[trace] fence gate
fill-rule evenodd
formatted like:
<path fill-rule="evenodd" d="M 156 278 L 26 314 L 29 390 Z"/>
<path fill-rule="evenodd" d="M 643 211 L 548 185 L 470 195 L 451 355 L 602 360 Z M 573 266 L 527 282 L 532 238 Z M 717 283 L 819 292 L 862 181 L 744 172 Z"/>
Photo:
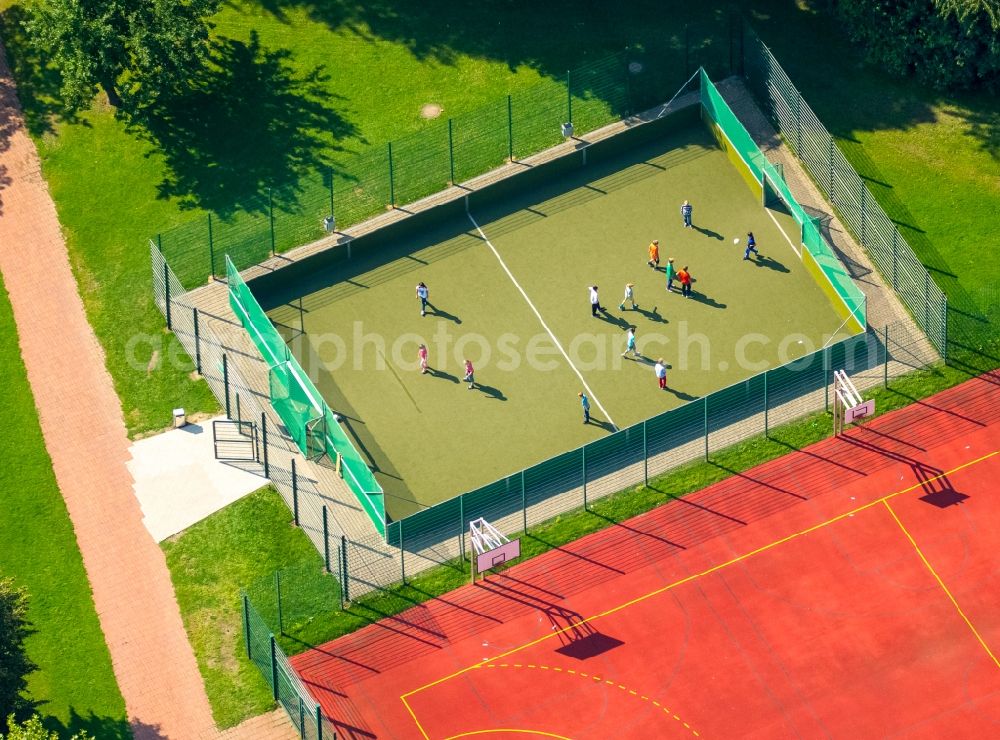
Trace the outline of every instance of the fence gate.
<path fill-rule="evenodd" d="M 258 435 L 256 423 L 249 421 L 215 420 L 213 426 L 214 455 L 216 460 L 259 462 L 258 445 Z"/>

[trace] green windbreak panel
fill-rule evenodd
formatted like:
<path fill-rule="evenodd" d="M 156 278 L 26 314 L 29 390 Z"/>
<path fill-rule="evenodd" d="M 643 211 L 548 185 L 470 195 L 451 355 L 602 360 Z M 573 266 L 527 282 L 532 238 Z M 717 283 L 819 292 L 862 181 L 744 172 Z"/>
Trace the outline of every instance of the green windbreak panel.
<path fill-rule="evenodd" d="M 723 132 L 747 165 L 758 182 L 762 180 L 765 158 L 752 138 L 722 97 L 703 69 L 700 74 L 701 84 L 701 102 L 704 110 L 711 119 Z"/>
<path fill-rule="evenodd" d="M 863 328 L 866 324 L 865 296 L 846 272 L 839 260 L 813 220 L 808 218 L 802 223 L 803 243 L 815 260 L 820 269 L 843 300 L 851 314 Z"/>
<path fill-rule="evenodd" d="M 307 431 L 311 422 L 320 416 L 320 410 L 314 407 L 302 387 L 290 372 L 288 363 L 273 367 L 270 371 L 270 398 L 272 405 L 285 425 L 290 435 L 301 451 L 310 456 Z"/>
<path fill-rule="evenodd" d="M 835 293 L 862 330 L 866 327 L 865 296 L 855 284 L 816 225 L 793 196 L 789 187 L 776 167 L 769 162 L 703 70 L 701 70 L 701 100 L 704 111 L 721 130 L 757 180 L 762 184 L 769 184 L 788 208 L 801 229 L 802 243 L 813 257 L 823 275 L 831 284 Z"/>
<path fill-rule="evenodd" d="M 380 534 L 385 534 L 385 515 L 383 491 L 366 463 L 338 422 L 315 386 L 286 347 L 282 338 L 240 276 L 232 261 L 227 258 L 226 263 L 231 307 L 249 333 L 271 370 L 269 377 L 271 403 L 301 451 L 309 457 L 325 452 L 334 462 L 339 454 L 344 479 L 367 513 Z"/>
<path fill-rule="evenodd" d="M 341 456 L 342 473 L 345 479 L 358 496 L 360 502 L 373 521 L 385 523 L 385 515 L 383 491 L 366 463 L 333 415 L 331 410 L 324 404 L 325 431 L 329 449 L 335 450 Z M 318 392 L 313 387 L 313 393 L 318 396 Z M 380 531 L 384 534 L 384 528 Z"/>
<path fill-rule="evenodd" d="M 231 260 L 226 259 L 226 271 L 230 289 L 229 291 L 230 305 L 234 313 L 238 317 L 267 364 L 273 366 L 285 361 L 289 356 L 284 341 L 262 309 L 239 274 Z"/>

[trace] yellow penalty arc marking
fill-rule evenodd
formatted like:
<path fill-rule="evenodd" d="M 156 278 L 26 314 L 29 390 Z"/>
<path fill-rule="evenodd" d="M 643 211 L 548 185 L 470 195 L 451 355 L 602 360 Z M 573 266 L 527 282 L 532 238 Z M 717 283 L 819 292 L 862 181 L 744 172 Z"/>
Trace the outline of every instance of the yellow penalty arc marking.
<path fill-rule="evenodd" d="M 500 733 L 513 733 L 535 735 L 540 737 L 555 738 L 559 740 L 572 740 L 572 739 L 555 733 L 539 730 L 506 728 L 504 729 L 489 729 L 470 731 L 450 736 L 443 740 L 455 740 L 459 738 Z"/>
<path fill-rule="evenodd" d="M 473 668 L 477 670 L 500 668 L 498 669 L 535 669 L 570 675 L 583 679 L 598 685 L 605 685 L 617 688 L 640 701 L 649 703 L 668 717 L 671 717 L 682 725 L 696 737 L 700 737 L 699 733 L 680 717 L 659 701 L 606 677 L 571 669 L 565 669 L 559 666 L 552 666 L 539 664 L 501 663 L 491 662 L 485 665 L 478 665 Z"/>
<path fill-rule="evenodd" d="M 1000 661 L 987 644 L 981 635 L 964 612 L 939 575 L 932 566 L 916 542 L 887 501 L 883 501 L 886 508 L 899 527 L 910 542 L 927 569 L 932 575 L 985 651 L 998 668 L 1000 668 Z"/>

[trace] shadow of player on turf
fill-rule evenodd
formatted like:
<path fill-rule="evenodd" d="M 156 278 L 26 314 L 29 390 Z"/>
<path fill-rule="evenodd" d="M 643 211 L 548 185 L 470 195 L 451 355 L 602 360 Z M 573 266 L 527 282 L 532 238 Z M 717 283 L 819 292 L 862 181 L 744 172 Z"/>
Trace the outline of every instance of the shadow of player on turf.
<path fill-rule="evenodd" d="M 782 263 L 774 258 L 762 255 L 758 255 L 755 260 L 748 260 L 758 267 L 764 267 L 778 272 L 787 273 L 791 271 Z"/>
<path fill-rule="evenodd" d="M 592 414 L 587 424 L 589 426 L 594 426 L 611 433 L 616 431 L 615 427 L 609 422 L 597 419 Z"/>
<path fill-rule="evenodd" d="M 456 384 L 460 382 L 458 377 L 440 369 L 437 369 L 429 366 L 427 374 L 431 375 L 432 377 L 444 379 Z"/>
<path fill-rule="evenodd" d="M 710 307 L 715 308 L 723 309 L 727 308 L 727 304 L 719 302 L 703 293 L 692 291 L 691 298 L 697 302 L 701 303 Z"/>
<path fill-rule="evenodd" d="M 637 307 L 634 310 L 650 321 L 658 323 L 668 323 L 668 320 L 658 312 L 658 307 L 654 306 L 653 310 L 649 310 Z"/>
<path fill-rule="evenodd" d="M 441 309 L 428 301 L 428 314 L 453 322 L 457 324 L 462 324 L 462 320 L 457 316 Z"/>
<path fill-rule="evenodd" d="M 697 231 L 705 235 L 720 241 L 723 240 L 723 236 L 720 234 L 710 229 L 709 229 L 695 225 L 693 225 L 692 228 Z"/>
<path fill-rule="evenodd" d="M 479 383 L 477 382 L 474 387 L 474 390 L 478 390 L 491 399 L 502 401 L 507 401 L 508 399 L 500 389 Z"/>

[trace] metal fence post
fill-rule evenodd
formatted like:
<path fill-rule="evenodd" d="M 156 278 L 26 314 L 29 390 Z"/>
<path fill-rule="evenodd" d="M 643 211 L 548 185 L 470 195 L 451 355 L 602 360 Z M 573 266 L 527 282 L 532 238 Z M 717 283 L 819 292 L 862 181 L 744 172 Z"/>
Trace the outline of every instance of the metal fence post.
<path fill-rule="evenodd" d="M 571 73 L 568 69 L 566 73 L 567 95 L 567 106 L 568 118 L 567 120 L 571 125 L 572 121 L 572 102 L 571 79 Z"/>
<path fill-rule="evenodd" d="M 463 564 L 465 560 L 465 528 L 464 505 L 464 494 L 459 496 L 459 505 L 460 523 L 459 536 L 460 554 Z"/>
<path fill-rule="evenodd" d="M 796 103 L 796 119 L 797 141 L 796 155 L 801 159 L 802 157 L 802 144 L 801 121 L 801 114 L 802 96 L 800 91 L 796 90 L 797 94 Z"/>
<path fill-rule="evenodd" d="M 941 334 L 942 350 L 942 358 L 947 360 L 948 348 L 948 298 L 946 293 L 942 297 L 942 301 L 941 305 L 942 309 L 941 314 L 942 330 Z"/>
<path fill-rule="evenodd" d="M 329 538 L 328 515 L 327 508 L 324 504 L 322 508 L 322 518 L 324 547 L 324 562 L 326 573 L 331 573 L 330 565 Z"/>
<path fill-rule="evenodd" d="M 276 597 L 277 615 L 279 631 L 279 634 L 284 634 L 283 629 L 282 607 L 281 598 L 281 593 L 280 570 L 275 570 L 275 585 Z"/>
<path fill-rule="evenodd" d="M 299 514 L 298 487 L 296 461 L 295 457 L 291 457 L 291 479 L 293 506 L 293 520 L 296 527 L 300 527 Z"/>
<path fill-rule="evenodd" d="M 240 395 L 238 391 L 235 394 L 236 418 L 237 421 L 240 422 L 242 421 L 241 410 Z"/>
<path fill-rule="evenodd" d="M 513 135 L 512 112 L 512 96 L 508 94 L 507 99 L 508 127 L 508 158 L 510 161 L 514 161 L 513 150 Z"/>
<path fill-rule="evenodd" d="M 644 485 L 648 486 L 649 481 L 648 476 L 648 452 L 647 429 L 647 423 L 645 419 L 642 425 L 643 447 L 644 475 Z"/>
<path fill-rule="evenodd" d="M 213 278 L 215 277 L 214 264 L 214 244 L 212 222 L 212 214 L 208 213 L 208 229 L 209 247 L 211 267 L 210 274 Z"/>
<path fill-rule="evenodd" d="M 824 383 L 825 401 L 825 410 L 828 414 L 830 410 L 830 403 L 829 392 L 831 368 L 830 348 L 829 346 L 824 349 L 823 362 Z"/>
<path fill-rule="evenodd" d="M 587 474 L 586 451 L 586 445 L 581 448 L 582 476 L 583 500 L 584 511 L 588 509 L 587 494 Z"/>
<path fill-rule="evenodd" d="M 764 391 L 763 395 L 764 403 L 764 417 L 765 437 L 769 437 L 769 412 L 768 389 L 768 371 L 766 369 L 764 375 Z"/>
<path fill-rule="evenodd" d="M 163 275 L 165 298 L 165 313 L 166 323 L 168 330 L 172 330 L 171 305 L 169 274 L 169 267 L 165 259 L 163 262 Z"/>
<path fill-rule="evenodd" d="M 863 247 L 867 247 L 866 233 L 867 229 L 867 217 L 866 210 L 867 210 L 866 201 L 867 189 L 862 180 L 861 187 L 861 244 Z"/>
<path fill-rule="evenodd" d="M 243 607 L 244 633 L 245 643 L 248 659 L 252 659 L 252 654 L 249 617 L 249 602 L 247 594 L 244 592 L 242 595 Z"/>
<path fill-rule="evenodd" d="M 930 279 L 929 274 L 926 270 L 924 273 L 925 279 L 924 293 L 925 303 L 925 319 L 923 327 L 926 332 L 930 330 L 929 311 L 929 287 Z"/>
<path fill-rule="evenodd" d="M 265 478 L 270 478 L 269 465 L 268 440 L 268 429 L 266 412 L 262 412 L 261 415 L 262 440 L 263 458 L 264 474 Z"/>
<path fill-rule="evenodd" d="M 898 247 L 899 233 L 897 228 L 894 228 L 893 233 L 893 260 L 892 283 L 893 289 L 896 290 L 898 281 L 897 279 L 898 267 Z"/>
<path fill-rule="evenodd" d="M 404 542 L 404 536 L 403 523 L 405 519 L 400 519 L 398 522 L 399 543 L 401 566 L 401 580 L 404 585 L 406 584 L 405 557 Z"/>
<path fill-rule="evenodd" d="M 829 137 L 829 200 L 832 205 L 834 202 L 834 170 L 833 161 L 834 150 L 835 142 L 831 134 Z"/>
<path fill-rule="evenodd" d="M 390 207 L 395 208 L 394 176 L 394 171 L 392 149 L 392 143 L 389 141 L 388 146 L 389 183 L 390 185 Z"/>
<path fill-rule="evenodd" d="M 276 250 L 275 227 L 273 205 L 273 197 L 272 188 L 268 186 L 269 214 L 270 227 L 271 251 L 272 256 L 275 254 Z"/>
<path fill-rule="evenodd" d="M 276 702 L 279 699 L 280 693 L 277 672 L 276 644 L 275 638 L 272 632 L 269 637 L 270 645 L 271 678 L 273 689 L 273 697 Z"/>
<path fill-rule="evenodd" d="M 323 721 L 320 704 L 319 706 L 318 702 L 315 706 L 315 719 L 317 730 L 317 740 L 323 740 Z M 336 734 L 334 737 L 330 740 L 336 740 Z"/>
<path fill-rule="evenodd" d="M 229 380 L 228 375 L 228 362 L 227 355 L 223 354 L 222 361 L 223 378 L 225 399 L 225 410 L 227 418 L 231 419 L 230 406 Z"/>
<path fill-rule="evenodd" d="M 202 375 L 202 363 L 200 345 L 200 332 L 199 311 L 195 306 L 193 309 L 193 325 L 194 331 L 195 353 L 196 372 L 200 375 Z"/>
<path fill-rule="evenodd" d="M 331 166 L 329 169 L 329 194 L 330 216 L 335 222 L 334 201 L 334 171 Z"/>
<path fill-rule="evenodd" d="M 453 141 L 453 121 L 450 117 L 448 120 L 448 134 L 449 156 L 449 168 L 450 176 L 449 183 L 453 185 L 455 181 L 454 154 Z"/>
<path fill-rule="evenodd" d="M 703 396 L 704 427 L 704 456 L 706 463 L 709 459 L 709 440 L 708 407 L 708 396 Z"/>
<path fill-rule="evenodd" d="M 888 366 L 890 353 L 889 352 L 889 326 L 887 323 L 884 328 L 884 387 L 888 388 Z"/>
<path fill-rule="evenodd" d="M 350 601 L 349 592 L 349 576 L 348 553 L 347 540 L 346 535 L 341 535 L 341 563 L 343 571 L 343 575 L 341 583 L 342 597 L 343 601 Z"/>
<path fill-rule="evenodd" d="M 632 96 L 631 75 L 629 68 L 629 47 L 626 45 L 623 55 L 623 63 L 625 79 L 626 99 L 626 115 L 631 115 L 633 108 Z"/>
<path fill-rule="evenodd" d="M 526 497 L 525 474 L 523 468 L 520 474 L 521 494 L 523 518 L 523 532 L 527 535 L 527 502 Z"/>

